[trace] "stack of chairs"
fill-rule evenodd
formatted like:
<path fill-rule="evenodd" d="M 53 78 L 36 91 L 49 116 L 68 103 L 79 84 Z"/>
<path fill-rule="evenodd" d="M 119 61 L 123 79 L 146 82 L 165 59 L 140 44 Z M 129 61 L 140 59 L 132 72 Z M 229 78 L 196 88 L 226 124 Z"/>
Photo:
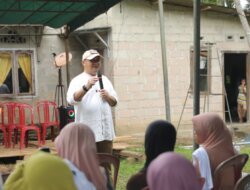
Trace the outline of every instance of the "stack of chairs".
<path fill-rule="evenodd" d="M 29 135 L 29 131 L 34 131 L 36 135 L 37 141 L 38 146 L 45 143 L 47 132 L 47 128 L 51 128 L 51 138 L 53 142 L 55 138 L 54 130 L 54 126 L 60 130 L 59 115 L 56 103 L 51 101 L 40 101 L 35 105 L 35 109 L 30 105 L 26 103 L 18 102 L 0 102 L 0 129 L 2 132 L 3 139 L 3 143 L 6 148 L 14 147 L 17 142 L 20 142 L 20 150 L 28 146 Z M 38 125 L 35 124 L 35 111 L 33 110 L 37 110 L 36 114 L 38 115 Z M 41 126 L 41 129 L 38 127 Z"/>

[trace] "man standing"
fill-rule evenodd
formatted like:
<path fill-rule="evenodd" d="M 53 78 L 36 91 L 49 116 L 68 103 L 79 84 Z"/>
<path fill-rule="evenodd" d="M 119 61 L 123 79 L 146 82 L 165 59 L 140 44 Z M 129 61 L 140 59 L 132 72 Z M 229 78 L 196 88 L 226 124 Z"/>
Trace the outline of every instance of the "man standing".
<path fill-rule="evenodd" d="M 107 77 L 102 75 L 98 77 L 97 73 L 100 68 L 100 60 L 101 56 L 96 50 L 90 49 L 92 50 L 85 51 L 82 57 L 82 63 L 84 70 L 83 72 L 71 80 L 67 94 L 67 100 L 69 104 L 74 105 L 75 115 L 75 122 L 79 122 L 83 123 L 87 125 L 92 129 L 94 133 L 98 152 L 102 152 L 111 154 L 112 152 L 113 140 L 115 136 L 111 108 L 117 104 L 118 100 L 117 94 L 114 89 L 112 84 Z M 101 84 L 101 80 L 103 84 L 103 90 Z"/>

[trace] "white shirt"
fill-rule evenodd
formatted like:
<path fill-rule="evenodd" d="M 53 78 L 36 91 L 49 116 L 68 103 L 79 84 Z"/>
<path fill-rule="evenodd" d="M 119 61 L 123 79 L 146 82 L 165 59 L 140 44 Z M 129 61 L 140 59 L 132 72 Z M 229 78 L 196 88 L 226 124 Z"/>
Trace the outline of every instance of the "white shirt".
<path fill-rule="evenodd" d="M 67 94 L 67 100 L 69 104 L 74 105 L 75 115 L 75 122 L 80 122 L 85 124 L 89 126 L 95 134 L 95 138 L 96 142 L 107 140 L 113 140 L 115 136 L 111 108 L 109 104 L 101 98 L 99 90 L 100 90 L 99 81 L 95 83 L 89 91 L 83 96 L 82 100 L 78 102 L 74 100 L 74 94 L 77 90 L 81 89 L 83 85 L 86 85 L 88 81 L 92 76 L 84 72 L 74 78 L 71 80 Z M 102 79 L 104 88 L 109 94 L 115 98 L 118 103 L 118 96 L 109 80 L 106 76 L 102 75 Z"/>
<path fill-rule="evenodd" d="M 96 190 L 96 188 L 87 178 L 85 174 L 76 167 L 73 163 L 66 159 L 64 159 L 64 161 L 68 166 L 71 171 L 72 171 L 75 184 L 78 190 Z"/>
<path fill-rule="evenodd" d="M 200 172 L 201 178 L 202 176 L 205 180 L 205 182 L 203 186 L 202 190 L 211 190 L 213 188 L 213 184 L 211 171 L 209 158 L 207 153 L 205 149 L 202 147 L 200 147 L 194 151 L 192 155 L 193 157 L 193 163 L 195 166 L 195 163 L 197 159 L 198 161 Z"/>

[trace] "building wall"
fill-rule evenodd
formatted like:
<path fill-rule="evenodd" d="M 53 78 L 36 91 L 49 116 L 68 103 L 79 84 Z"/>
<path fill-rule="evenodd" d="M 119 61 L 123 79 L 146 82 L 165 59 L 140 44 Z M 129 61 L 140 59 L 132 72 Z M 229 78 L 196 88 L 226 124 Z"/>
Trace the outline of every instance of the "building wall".
<path fill-rule="evenodd" d="M 50 34 L 54 33 L 52 34 L 58 33 L 52 29 L 46 28 L 45 29 L 45 34 L 42 38 L 41 42 L 40 47 L 37 48 L 37 59 L 38 61 L 36 66 L 37 74 L 36 72 L 37 80 L 37 98 L 35 101 L 38 99 L 42 100 L 46 99 L 47 100 L 54 100 L 54 95 L 56 88 L 57 83 L 58 85 L 58 68 L 55 67 L 54 62 L 54 58 L 52 53 L 54 53 L 58 54 L 64 51 L 63 46 L 64 48 L 64 44 L 63 39 L 56 35 L 47 35 Z M 65 76 L 64 72 L 64 68 L 62 68 L 62 75 Z M 65 84 L 65 77 L 63 77 L 63 84 Z"/>
<path fill-rule="evenodd" d="M 47 27 L 45 27 L 43 33 L 44 35 L 42 36 L 40 45 L 38 47 L 35 43 L 36 39 L 35 39 L 34 35 L 29 36 L 28 33 L 22 37 L 26 39 L 26 42 L 21 44 L 9 43 L 1 43 L 1 49 L 16 49 L 14 50 L 23 49 L 31 49 L 35 51 L 34 66 L 35 74 L 34 72 L 35 79 L 35 83 L 36 91 L 34 96 L 26 96 L 14 98 L 10 99 L 5 97 L 1 97 L 0 101 L 10 101 L 23 102 L 28 103 L 35 106 L 37 101 L 42 100 L 46 100 L 55 101 L 55 95 L 56 87 L 59 83 L 58 78 L 58 69 L 54 64 L 54 58 L 52 53 L 56 53 L 57 55 L 65 51 L 65 41 L 61 34 L 61 30 L 58 30 Z M 82 69 L 80 60 L 80 56 L 82 52 L 79 43 L 74 40 L 74 38 L 69 38 L 69 50 L 73 56 L 72 60 L 69 65 L 70 74 L 77 71 L 81 72 Z M 61 67 L 62 71 L 62 83 L 66 93 L 67 91 L 67 86 L 66 67 L 65 65 Z M 23 36 L 28 30 L 19 31 Z M 66 94 L 62 94 L 64 95 L 64 104 L 66 107 Z M 59 106 L 63 104 L 60 98 L 59 105 Z M 36 121 L 38 120 L 36 112 L 35 111 Z M 61 98 L 61 94 L 62 93 L 58 92 L 60 96 Z"/>
<path fill-rule="evenodd" d="M 107 59 L 105 63 L 105 73 L 112 81 L 119 96 L 119 104 L 114 109 L 114 117 L 117 135 L 123 135 L 140 133 L 144 133 L 146 126 L 152 121 L 158 119 L 166 119 L 165 107 L 163 74 L 161 56 L 161 45 L 159 20 L 157 4 L 151 4 L 147 1 L 143 0 L 124 0 L 119 4 L 110 9 L 107 13 L 99 16 L 79 29 L 88 29 L 106 27 L 111 27 L 108 38 L 109 49 L 105 49 L 105 55 Z M 193 14 L 191 8 L 167 5 L 164 6 L 166 41 L 166 48 L 168 73 L 171 120 L 174 125 L 177 126 L 181 113 L 190 83 L 190 50 L 193 45 Z M 204 38 L 200 41 L 202 46 L 209 42 L 214 44 L 211 48 L 211 53 L 212 60 L 211 67 L 212 75 L 220 75 L 220 71 L 217 57 L 221 58 L 221 62 L 223 66 L 223 52 L 228 51 L 237 52 L 244 51 L 248 51 L 246 40 L 240 40 L 240 36 L 244 36 L 244 32 L 237 16 L 228 15 L 206 11 L 202 11 L 201 20 L 201 36 Z M 53 64 L 53 58 L 52 53 L 58 54 L 65 51 L 65 43 L 64 39 L 56 35 L 44 35 L 40 45 L 37 49 L 36 78 L 37 93 L 35 97 L 24 99 L 34 104 L 37 100 L 44 99 L 54 100 L 55 87 L 58 83 L 58 70 Z M 69 50 L 73 56 L 69 69 L 71 79 L 82 71 L 81 62 L 81 58 L 84 48 L 70 35 L 69 42 Z M 184 133 L 187 130 L 190 136 L 192 111 L 193 99 L 193 94 L 188 94 L 186 105 L 179 129 Z M 209 96 L 209 111 L 216 111 L 222 115 L 223 107 L 222 96 Z M 222 93 L 222 78 L 211 77 L 211 91 L 214 93 Z M 66 72 L 66 66 L 62 67 L 63 83 L 67 91 Z M 60 31 L 45 27 L 45 34 L 56 33 L 60 33 Z M 204 95 L 201 95 L 201 112 L 203 111 Z M 226 36 L 233 36 L 233 40 L 228 40 Z M 29 47 L 33 46 L 29 43 Z"/>
<path fill-rule="evenodd" d="M 118 135 L 144 132 L 148 123 L 156 119 L 165 119 L 165 109 L 163 75 L 161 57 L 161 47 L 158 8 L 157 4 L 153 5 L 146 1 L 138 0 L 126 0 L 111 9 L 108 13 L 98 17 L 96 21 L 92 21 L 83 27 L 88 28 L 100 26 L 112 26 L 111 39 L 111 48 L 112 56 L 109 60 L 112 64 L 113 74 L 113 82 L 120 99 L 119 104 L 115 109 L 115 116 L 116 130 Z M 173 123 L 177 126 L 188 90 L 190 82 L 190 49 L 193 45 L 193 16 L 192 9 L 184 7 L 165 5 L 165 25 L 166 39 L 169 88 L 171 119 Z M 244 36 L 244 32 L 237 16 L 228 15 L 205 11 L 201 11 L 201 35 L 203 38 L 201 42 L 202 47 L 206 42 L 215 43 L 211 48 L 211 53 L 212 60 L 211 67 L 212 75 L 221 75 L 218 62 L 217 50 L 223 65 L 223 52 L 229 50 L 233 52 L 244 51 L 248 51 L 246 40 L 240 40 L 240 36 Z M 186 130 L 185 124 L 191 124 L 192 109 L 186 107 L 192 107 L 193 101 L 193 94 L 189 94 L 187 100 L 182 119 L 180 129 Z M 209 96 L 209 111 L 215 111 L 223 115 L 223 100 L 222 96 Z M 222 78 L 211 77 L 211 91 L 214 93 L 222 93 Z M 201 111 L 203 113 L 204 95 L 201 95 Z M 226 36 L 233 36 L 233 40 L 228 40 Z"/>
<path fill-rule="evenodd" d="M 59 83 L 59 74 L 58 72 L 59 68 L 54 65 L 54 58 L 52 53 L 56 53 L 56 55 L 61 54 L 59 53 L 65 52 L 65 40 L 62 36 L 60 31 L 46 27 L 44 31 L 44 35 L 42 38 L 40 46 L 37 49 L 37 56 L 36 75 L 37 91 L 37 95 L 34 101 L 47 99 L 48 100 L 54 100 L 55 96 L 56 87 Z M 70 53 L 72 54 L 72 59 L 68 65 L 70 77 L 74 77 L 74 73 L 80 73 L 82 69 L 81 64 L 80 56 L 82 52 L 79 43 L 74 40 L 74 38 L 69 38 L 68 48 Z M 67 82 L 66 65 L 61 67 L 62 75 L 62 82 L 63 88 L 67 93 Z M 60 101 L 59 107 L 62 103 L 60 99 Z M 66 106 L 66 102 L 64 99 L 64 103 Z M 50 35 L 52 34 L 59 34 L 57 35 Z"/>

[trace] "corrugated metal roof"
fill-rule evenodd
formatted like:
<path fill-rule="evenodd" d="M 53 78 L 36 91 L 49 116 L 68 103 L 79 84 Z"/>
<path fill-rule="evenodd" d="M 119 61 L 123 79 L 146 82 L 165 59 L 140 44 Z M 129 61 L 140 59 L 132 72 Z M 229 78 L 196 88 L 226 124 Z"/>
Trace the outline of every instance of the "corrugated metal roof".
<path fill-rule="evenodd" d="M 122 0 L 0 0 L 0 24 L 28 24 L 35 25 L 39 24 L 52 27 L 57 28 L 67 25 L 69 26 L 71 31 L 72 31 L 82 25 L 83 25 L 97 16 L 107 11 L 111 7 L 120 2 Z"/>

